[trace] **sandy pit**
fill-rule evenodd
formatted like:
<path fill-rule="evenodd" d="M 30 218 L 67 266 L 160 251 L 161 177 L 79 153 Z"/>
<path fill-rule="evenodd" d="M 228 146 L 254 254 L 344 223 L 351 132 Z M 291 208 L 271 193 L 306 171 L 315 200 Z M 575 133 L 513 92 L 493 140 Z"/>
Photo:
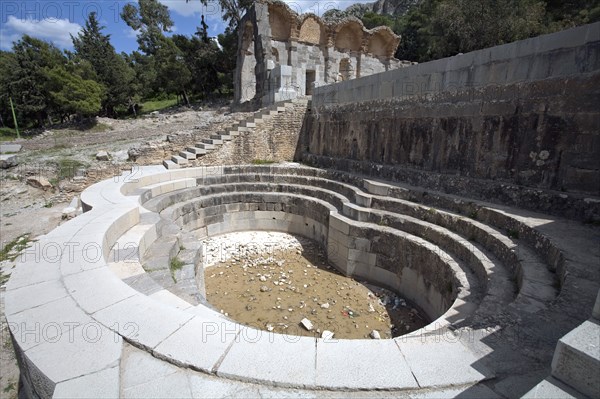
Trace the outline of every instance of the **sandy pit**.
<path fill-rule="evenodd" d="M 428 323 L 426 317 L 413 305 L 392 291 L 343 276 L 327 263 L 325 251 L 314 241 L 284 233 L 268 232 L 240 232 L 209 238 L 203 242 L 203 254 L 207 300 L 210 304 L 235 321 L 260 329 L 286 334 L 321 337 L 325 331 L 333 332 L 336 338 L 351 339 L 396 337 L 419 329 Z M 310 331 L 302 322 L 305 318 L 313 325 Z"/>

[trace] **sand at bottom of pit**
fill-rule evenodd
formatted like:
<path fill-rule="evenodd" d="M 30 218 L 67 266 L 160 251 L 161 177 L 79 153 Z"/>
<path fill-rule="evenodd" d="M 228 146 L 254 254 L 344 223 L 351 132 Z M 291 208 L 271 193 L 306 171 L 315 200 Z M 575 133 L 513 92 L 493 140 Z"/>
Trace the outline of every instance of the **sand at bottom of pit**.
<path fill-rule="evenodd" d="M 204 242 L 206 292 L 209 303 L 235 321 L 260 329 L 287 334 L 309 336 L 320 336 L 326 330 L 333 332 L 336 338 L 347 339 L 369 338 L 374 330 L 383 338 L 395 337 L 420 329 L 428 323 L 426 317 L 407 301 L 391 291 L 343 276 L 328 264 L 325 252 L 313 241 L 283 233 L 265 232 L 243 232 L 214 237 Z M 305 317 L 314 325 L 313 330 L 309 331 L 300 324 Z"/>

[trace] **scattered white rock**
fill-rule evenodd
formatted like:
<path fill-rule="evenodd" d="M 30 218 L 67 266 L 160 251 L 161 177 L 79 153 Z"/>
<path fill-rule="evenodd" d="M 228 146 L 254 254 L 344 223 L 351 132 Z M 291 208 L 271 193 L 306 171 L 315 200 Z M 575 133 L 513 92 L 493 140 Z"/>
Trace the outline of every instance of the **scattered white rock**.
<path fill-rule="evenodd" d="M 369 336 L 373 339 L 381 339 L 380 333 L 376 330 L 372 330 Z"/>
<path fill-rule="evenodd" d="M 96 159 L 99 161 L 109 161 L 110 159 L 109 153 L 106 151 L 99 151 L 96 155 Z"/>
<path fill-rule="evenodd" d="M 324 309 L 328 309 L 330 306 L 330 304 L 328 303 L 324 303 L 319 306 Z"/>
<path fill-rule="evenodd" d="M 370 313 L 374 313 L 375 311 L 375 310 L 372 304 L 370 303 L 369 302 L 368 312 Z"/>
<path fill-rule="evenodd" d="M 0 169 L 7 169 L 15 166 L 18 164 L 18 160 L 16 155 L 5 154 L 1 154 L 3 155 L 0 155 Z"/>
<path fill-rule="evenodd" d="M 32 176 L 27 178 L 26 182 L 31 186 L 37 188 L 43 189 L 45 191 L 52 188 L 52 184 L 45 178 L 41 176 Z"/>
<path fill-rule="evenodd" d="M 311 321 L 306 318 L 303 318 L 300 323 L 307 331 L 312 331 L 314 327 Z"/>
<path fill-rule="evenodd" d="M 68 207 L 64 208 L 62 212 L 62 219 L 70 219 L 76 216 L 79 208 L 79 200 L 77 196 L 75 196 L 71 201 Z"/>
<path fill-rule="evenodd" d="M 321 338 L 326 341 L 329 340 L 333 339 L 334 335 L 334 332 L 328 330 L 324 330 L 321 335 Z"/>
<path fill-rule="evenodd" d="M 122 150 L 110 154 L 114 160 L 121 162 L 124 162 L 128 160 L 129 159 L 129 155 L 127 151 L 123 150 Z"/>

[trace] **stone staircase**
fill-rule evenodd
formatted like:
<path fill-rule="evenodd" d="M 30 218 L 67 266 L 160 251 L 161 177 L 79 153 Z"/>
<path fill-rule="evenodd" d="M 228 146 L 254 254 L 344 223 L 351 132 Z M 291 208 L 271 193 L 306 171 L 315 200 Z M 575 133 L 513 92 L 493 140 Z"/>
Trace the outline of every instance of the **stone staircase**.
<path fill-rule="evenodd" d="M 177 169 L 189 166 L 189 162 L 218 149 L 227 142 L 231 141 L 244 132 L 250 132 L 267 120 L 275 115 L 286 112 L 296 104 L 309 104 L 311 98 L 303 97 L 277 103 L 257 111 L 250 117 L 244 120 L 234 124 L 224 130 L 210 136 L 186 148 L 171 156 L 171 158 L 163 161 L 163 166 L 167 169 Z"/>

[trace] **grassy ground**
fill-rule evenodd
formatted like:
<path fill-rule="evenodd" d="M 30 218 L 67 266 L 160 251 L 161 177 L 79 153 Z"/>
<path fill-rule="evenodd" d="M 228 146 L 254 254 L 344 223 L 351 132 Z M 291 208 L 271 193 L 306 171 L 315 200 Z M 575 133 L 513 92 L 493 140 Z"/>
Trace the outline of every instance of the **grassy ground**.
<path fill-rule="evenodd" d="M 144 114 L 150 113 L 155 111 L 159 111 L 177 105 L 177 98 L 168 98 L 170 99 L 159 100 L 155 100 L 149 101 L 142 103 L 141 113 Z"/>
<path fill-rule="evenodd" d="M 0 142 L 7 141 L 11 141 L 17 139 L 16 129 L 6 128 L 0 128 Z"/>

